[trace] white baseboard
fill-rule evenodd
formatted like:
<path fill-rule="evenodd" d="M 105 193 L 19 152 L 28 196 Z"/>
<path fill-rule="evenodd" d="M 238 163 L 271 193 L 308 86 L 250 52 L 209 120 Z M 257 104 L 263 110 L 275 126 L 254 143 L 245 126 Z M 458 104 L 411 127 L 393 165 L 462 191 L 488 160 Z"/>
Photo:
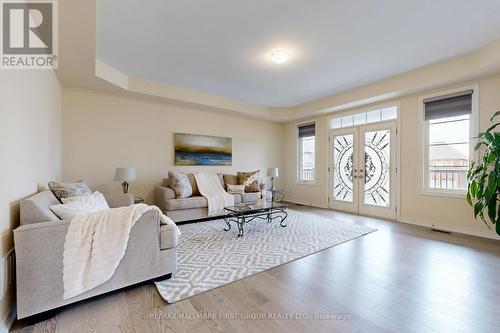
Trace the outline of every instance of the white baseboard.
<path fill-rule="evenodd" d="M 496 234 L 495 230 L 480 230 L 475 228 L 465 227 L 447 224 L 439 224 L 434 222 L 426 221 L 418 219 L 398 217 L 397 221 L 400 222 L 415 225 L 456 233 L 472 236 L 480 237 L 497 240 L 500 240 L 500 236 Z M 325 209 L 329 209 L 329 207 L 321 205 L 310 203 L 306 203 L 301 201 L 295 200 L 288 200 L 287 198 L 286 202 L 307 206 L 321 208 Z"/>
<path fill-rule="evenodd" d="M 0 326 L 0 333 L 8 333 L 10 330 L 16 318 L 17 314 L 16 308 L 17 307 L 13 306 L 8 314 Z"/>
<path fill-rule="evenodd" d="M 328 208 L 327 206 L 320 205 L 313 203 L 307 203 L 295 200 L 285 199 L 286 202 L 296 204 L 305 206 L 321 208 L 325 209 L 329 209 Z"/>
<path fill-rule="evenodd" d="M 430 228 L 463 234 L 473 236 L 487 238 L 491 239 L 500 240 L 500 236 L 496 235 L 495 231 L 480 230 L 473 228 L 457 226 L 456 225 L 442 224 L 435 223 L 433 222 L 410 218 L 399 218 L 398 221 L 409 224 L 417 225 Z"/>

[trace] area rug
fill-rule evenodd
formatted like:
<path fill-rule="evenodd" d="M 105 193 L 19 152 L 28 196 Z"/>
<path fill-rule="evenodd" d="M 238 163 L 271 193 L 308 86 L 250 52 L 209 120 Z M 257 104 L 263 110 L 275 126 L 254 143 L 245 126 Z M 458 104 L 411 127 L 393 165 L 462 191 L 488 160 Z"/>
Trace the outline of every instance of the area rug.
<path fill-rule="evenodd" d="M 280 227 L 278 220 L 271 223 L 259 220 L 255 220 L 245 225 L 244 237 L 237 237 L 237 228 L 234 224 L 229 232 L 224 231 L 225 224 L 223 220 L 217 220 L 180 225 L 181 234 L 178 249 L 178 269 L 171 279 L 155 282 L 158 290 L 162 297 L 170 304 L 249 276 L 367 234 L 376 230 L 368 227 L 335 219 L 329 219 L 310 212 L 304 212 L 288 209 L 287 227 Z"/>

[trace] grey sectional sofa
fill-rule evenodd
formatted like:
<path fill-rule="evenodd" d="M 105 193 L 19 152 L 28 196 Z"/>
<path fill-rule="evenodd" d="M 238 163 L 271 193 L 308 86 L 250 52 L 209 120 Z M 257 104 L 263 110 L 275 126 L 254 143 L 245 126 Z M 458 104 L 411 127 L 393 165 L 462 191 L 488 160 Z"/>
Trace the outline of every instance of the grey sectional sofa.
<path fill-rule="evenodd" d="M 208 203 L 206 198 L 200 195 L 193 174 L 187 174 L 192 187 L 193 196 L 186 198 L 176 198 L 175 192 L 169 187 L 170 182 L 169 178 L 165 178 L 162 183 L 156 186 L 155 191 L 155 204 L 168 216 L 175 222 L 184 222 L 210 218 L 216 218 L 223 215 L 208 215 Z M 241 194 L 233 194 L 235 204 L 246 203 L 250 204 L 256 202 L 260 193 L 245 193 Z M 224 174 L 218 174 L 220 181 L 224 188 L 227 188 L 227 184 L 238 184 L 238 180 L 236 175 Z M 266 190 L 266 184 L 261 184 L 261 188 L 266 192 L 266 200 L 271 201 L 271 192 Z"/>
<path fill-rule="evenodd" d="M 105 283 L 79 296 L 67 300 L 63 300 L 63 254 L 64 242 L 70 220 L 59 220 L 48 207 L 59 202 L 52 192 L 45 191 L 32 196 L 21 202 L 21 224 L 14 232 L 16 263 L 17 301 L 17 309 L 18 319 L 30 316 L 115 290 L 159 277 L 165 278 L 176 270 L 176 255 L 177 237 L 172 227 L 159 224 L 158 212 L 151 211 L 143 215 L 132 228 L 126 252 L 113 277 Z M 129 205 L 133 204 L 133 197 L 128 195 L 105 196 L 108 204 L 111 208 Z"/>

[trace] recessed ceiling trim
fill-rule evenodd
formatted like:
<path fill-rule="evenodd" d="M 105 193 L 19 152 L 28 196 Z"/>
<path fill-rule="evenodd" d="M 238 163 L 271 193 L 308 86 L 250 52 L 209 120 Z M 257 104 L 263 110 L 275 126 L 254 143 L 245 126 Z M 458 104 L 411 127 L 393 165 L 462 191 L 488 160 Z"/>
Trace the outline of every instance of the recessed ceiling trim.
<path fill-rule="evenodd" d="M 110 65 L 111 73 L 103 74 L 101 60 L 96 54 L 96 1 L 67 0 L 60 4 L 60 66 L 56 72 L 62 85 L 78 87 L 111 93 L 122 93 L 135 98 L 142 96 L 148 100 L 170 104 L 177 101 L 205 110 L 210 110 L 233 115 L 280 122 L 284 122 L 313 117 L 327 113 L 334 112 L 412 93 L 429 90 L 472 80 L 498 73 L 500 69 L 500 39 L 472 53 L 457 58 L 360 87 L 328 96 L 311 102 L 288 108 L 265 108 L 238 101 L 225 99 L 219 96 L 199 95 L 200 92 L 176 94 L 179 90 L 171 88 L 159 87 L 154 82 L 147 84 L 138 78 L 134 78 L 124 71 L 118 71 Z M 303 58 L 303 49 L 299 58 Z M 201 103 L 208 103 L 209 107 Z"/>
<path fill-rule="evenodd" d="M 439 63 L 431 65 L 353 89 L 287 109 L 285 119 L 301 119 L 316 114 L 323 114 L 341 111 L 352 107 L 356 107 L 424 91 L 431 90 L 480 78 L 500 72 L 500 39 L 497 40 L 474 52 Z M 280 113 L 284 114 L 278 109 L 274 109 L 273 113 L 274 117 L 278 117 Z"/>
<path fill-rule="evenodd" d="M 448 0 L 432 1 L 423 6 L 420 0 L 345 1 L 299 0 L 244 1 L 220 0 L 215 2 L 174 0 L 151 0 L 146 3 L 134 0 L 98 0 L 97 5 L 96 40 L 97 59 L 129 75 L 156 82 L 173 85 L 266 107 L 291 107 L 345 91 L 471 52 L 500 37 L 500 0 L 486 0 L 481 2 Z M 285 60 L 288 52 L 291 60 L 280 66 L 270 60 L 272 50 L 279 50 L 278 62 Z"/>
<path fill-rule="evenodd" d="M 250 104 L 236 100 L 175 86 L 151 81 L 127 75 L 97 59 L 95 65 L 95 75 L 100 78 L 121 88 L 127 91 L 184 102 L 197 105 L 225 110 L 238 114 L 253 118 L 271 120 L 271 113 L 269 108 Z"/>
<path fill-rule="evenodd" d="M 331 113 L 399 97 L 410 94 L 454 84 L 500 72 L 500 39 L 479 50 L 451 60 L 425 67 L 357 88 L 308 103 L 289 108 L 268 108 L 180 87 L 146 80 L 127 75 L 96 59 L 95 75 L 124 89 L 131 92 L 185 102 L 218 109 L 253 118 L 279 122 L 303 119 L 313 116 Z"/>

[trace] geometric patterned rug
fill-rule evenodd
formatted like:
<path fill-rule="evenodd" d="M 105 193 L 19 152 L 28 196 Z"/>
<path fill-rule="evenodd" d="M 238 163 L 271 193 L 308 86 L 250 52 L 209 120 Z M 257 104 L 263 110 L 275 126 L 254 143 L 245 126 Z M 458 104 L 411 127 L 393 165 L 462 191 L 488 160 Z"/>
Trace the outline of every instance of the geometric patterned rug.
<path fill-rule="evenodd" d="M 216 220 L 180 225 L 181 237 L 177 248 L 178 264 L 178 269 L 171 279 L 155 282 L 158 290 L 162 297 L 170 304 L 224 285 L 316 252 L 345 242 L 367 234 L 376 230 L 368 227 L 334 219 L 329 219 L 310 212 L 304 212 L 288 209 L 287 226 L 282 228 L 277 220 L 269 224 L 265 221 L 255 220 L 245 225 L 245 232 L 243 237 L 237 237 L 237 227 L 233 224 L 230 231 L 224 231 L 225 224 L 223 220 Z"/>

